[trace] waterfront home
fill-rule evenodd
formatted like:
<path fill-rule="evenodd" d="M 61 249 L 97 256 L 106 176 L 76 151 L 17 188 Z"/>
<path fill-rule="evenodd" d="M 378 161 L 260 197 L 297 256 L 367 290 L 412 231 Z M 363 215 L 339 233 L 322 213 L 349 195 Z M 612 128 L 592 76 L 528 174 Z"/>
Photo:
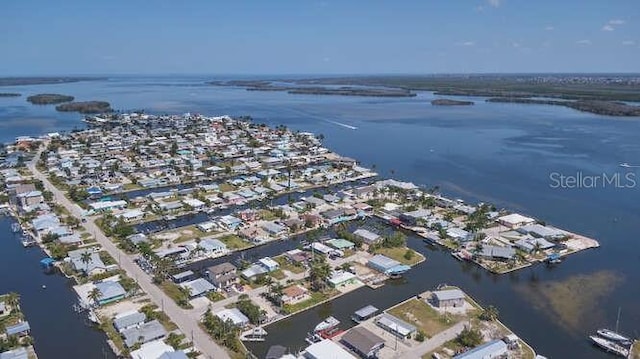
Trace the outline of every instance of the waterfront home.
<path fill-rule="evenodd" d="M 114 201 L 102 201 L 91 203 L 90 202 L 89 206 L 93 212 L 108 212 L 115 209 L 122 209 L 127 206 L 127 202 L 123 200 L 118 200 Z"/>
<path fill-rule="evenodd" d="M 26 347 L 20 347 L 15 349 L 4 351 L 0 353 L 0 359 L 29 359 L 29 353 Z"/>
<path fill-rule="evenodd" d="M 496 260 L 510 260 L 515 257 L 516 251 L 513 247 L 505 247 L 490 245 L 483 245 L 480 251 L 476 255 L 480 257 Z"/>
<path fill-rule="evenodd" d="M 347 351 L 337 344 L 329 339 L 325 339 L 321 341 L 313 344 L 312 344 L 305 349 L 302 353 L 300 357 L 304 359 L 356 359 L 356 357 L 352 355 Z"/>
<path fill-rule="evenodd" d="M 51 213 L 46 213 L 48 214 L 43 214 L 38 216 L 31 221 L 33 228 L 38 232 L 42 232 L 51 228 L 54 228 L 60 225 L 60 220 L 55 214 Z"/>
<path fill-rule="evenodd" d="M 325 243 L 338 250 L 350 250 L 354 249 L 355 245 L 355 244 L 347 240 L 340 238 L 336 238 L 326 241 Z"/>
<path fill-rule="evenodd" d="M 196 229 L 197 228 L 203 232 L 210 232 L 214 230 L 217 226 L 216 222 L 212 221 L 206 221 L 196 225 Z"/>
<path fill-rule="evenodd" d="M 172 275 L 170 276 L 172 281 L 177 284 L 195 279 L 195 274 L 194 272 L 190 270 L 186 270 Z"/>
<path fill-rule="evenodd" d="M 188 206 L 195 210 L 199 210 L 203 208 L 204 208 L 205 204 L 204 202 L 194 198 L 189 198 L 181 200 L 183 203 Z"/>
<path fill-rule="evenodd" d="M 60 236 L 58 239 L 59 242 L 65 244 L 69 245 L 78 244 L 82 243 L 82 239 L 79 234 L 75 233 L 73 234 L 68 234 Z"/>
<path fill-rule="evenodd" d="M 131 359 L 175 359 L 188 358 L 185 356 L 182 357 L 173 355 L 176 353 L 180 353 L 185 354 L 182 352 L 175 352 L 173 347 L 167 345 L 164 341 L 160 340 L 154 340 L 141 345 L 140 348 L 130 352 Z"/>
<path fill-rule="evenodd" d="M 451 227 L 446 229 L 446 233 L 448 237 L 457 242 L 464 242 L 471 241 L 473 238 L 473 234 L 463 229 L 456 227 Z"/>
<path fill-rule="evenodd" d="M 289 262 L 296 265 L 300 265 L 302 266 L 306 265 L 311 258 L 311 254 L 310 254 L 299 249 L 293 249 L 295 250 L 291 250 L 284 253 L 285 259 Z"/>
<path fill-rule="evenodd" d="M 253 264 L 243 271 L 241 272 L 241 276 L 246 279 L 251 279 L 257 276 L 269 273 L 278 269 L 280 265 L 275 261 L 268 257 L 265 257 Z"/>
<path fill-rule="evenodd" d="M 279 269 L 279 264 L 274 260 L 269 257 L 265 257 L 258 260 L 258 263 L 261 265 L 269 272 L 275 271 L 275 270 Z"/>
<path fill-rule="evenodd" d="M 555 247 L 554 243 L 549 242 L 543 238 L 523 238 L 513 243 L 517 248 L 529 253 L 533 252 L 537 249 L 544 250 L 549 249 Z"/>
<path fill-rule="evenodd" d="M 515 229 L 522 226 L 534 223 L 535 219 L 528 217 L 515 213 L 499 217 L 498 217 L 497 221 L 502 225 L 512 229 Z"/>
<path fill-rule="evenodd" d="M 402 265 L 401 263 L 393 259 L 380 254 L 374 256 L 367 262 L 367 266 L 376 270 L 381 273 L 388 274 L 394 271 L 394 269 Z"/>
<path fill-rule="evenodd" d="M 229 251 L 226 244 L 217 239 L 207 237 L 209 238 L 204 238 L 196 245 L 203 250 L 206 255 L 211 256 L 218 256 L 226 254 Z"/>
<path fill-rule="evenodd" d="M 180 211 L 183 207 L 183 203 L 179 201 L 173 201 L 169 202 L 161 202 L 157 204 L 157 206 L 161 211 L 170 213 L 172 212 L 176 212 Z"/>
<path fill-rule="evenodd" d="M 229 215 L 225 215 L 218 218 L 217 223 L 221 228 L 232 231 L 236 229 L 242 224 L 242 220 L 233 216 Z"/>
<path fill-rule="evenodd" d="M 390 333 L 400 338 L 409 338 L 417 331 L 416 327 L 388 313 L 384 313 L 374 321 L 380 327 Z"/>
<path fill-rule="evenodd" d="M 158 320 L 152 320 L 152 321 L 142 324 L 137 327 L 130 328 L 125 330 L 121 333 L 123 337 L 125 345 L 129 348 L 133 347 L 137 343 L 143 344 L 151 341 L 164 338 L 167 334 L 166 330 Z"/>
<path fill-rule="evenodd" d="M 237 268 L 232 264 L 228 262 L 223 263 L 209 267 L 205 272 L 207 278 L 214 286 L 217 290 L 222 291 L 226 291 L 237 283 L 238 277 L 236 272 Z"/>
<path fill-rule="evenodd" d="M 28 321 L 23 321 L 16 324 L 8 326 L 5 327 L 5 334 L 8 336 L 16 336 L 21 337 L 29 335 L 29 333 L 31 329 L 29 324 Z"/>
<path fill-rule="evenodd" d="M 87 248 L 84 248 L 68 252 L 68 261 L 70 261 L 72 266 L 75 271 L 82 273 L 88 276 L 104 273 L 113 268 L 113 266 L 109 267 L 104 263 L 97 252 Z M 89 257 L 85 257 L 88 253 Z"/>
<path fill-rule="evenodd" d="M 335 288 L 352 284 L 359 283 L 356 275 L 350 272 L 339 270 L 337 271 L 333 271 L 327 281 L 331 287 Z"/>
<path fill-rule="evenodd" d="M 198 297 L 203 295 L 209 292 L 214 290 L 216 288 L 210 282 L 202 278 L 198 278 L 193 280 L 181 283 L 180 286 L 188 291 L 190 298 Z"/>
<path fill-rule="evenodd" d="M 354 327 L 342 336 L 341 343 L 364 359 L 377 358 L 379 352 L 385 345 L 385 340 L 364 327 Z"/>
<path fill-rule="evenodd" d="M 381 240 L 381 236 L 377 234 L 366 229 L 361 229 L 354 230 L 353 234 L 357 237 L 361 239 L 365 244 L 370 245 L 375 243 Z"/>
<path fill-rule="evenodd" d="M 310 248 L 312 253 L 318 253 L 324 255 L 329 255 L 332 253 L 337 252 L 337 250 L 330 247 L 320 242 L 315 242 L 311 243 Z"/>
<path fill-rule="evenodd" d="M 534 237 L 547 239 L 550 240 L 557 240 L 562 238 L 568 235 L 563 231 L 552 227 L 546 226 L 539 224 L 529 224 L 516 229 L 519 233 L 528 234 Z"/>
<path fill-rule="evenodd" d="M 287 229 L 285 226 L 278 224 L 274 222 L 265 222 L 261 224 L 261 228 L 271 235 L 275 237 L 281 236 L 287 233 Z"/>
<path fill-rule="evenodd" d="M 145 234 L 141 233 L 136 233 L 125 238 L 130 241 L 135 245 L 136 245 L 143 242 L 148 242 L 148 238 Z"/>
<path fill-rule="evenodd" d="M 464 306 L 465 300 L 465 293 L 458 289 L 448 289 L 446 290 L 434 291 L 430 299 L 435 306 L 439 308 L 454 307 L 460 307 Z"/>
<path fill-rule="evenodd" d="M 424 209 L 418 209 L 413 211 L 401 213 L 398 218 L 406 225 L 415 226 L 420 222 L 426 222 L 432 215 L 431 211 Z"/>
<path fill-rule="evenodd" d="M 239 309 L 235 308 L 231 308 L 229 309 L 225 309 L 214 314 L 224 321 L 231 320 L 234 325 L 240 327 L 244 327 L 249 324 L 249 320 Z"/>
<path fill-rule="evenodd" d="M 94 283 L 95 288 L 99 291 L 100 295 L 98 299 L 98 304 L 103 305 L 117 301 L 123 299 L 126 295 L 125 289 L 121 286 L 119 282 L 113 281 L 103 281 L 99 282 Z"/>
<path fill-rule="evenodd" d="M 20 206 L 26 211 L 27 211 L 31 208 L 37 207 L 44 202 L 44 198 L 41 191 L 35 190 L 31 191 L 25 192 L 15 194 Z"/>
<path fill-rule="evenodd" d="M 282 304 L 286 304 L 290 305 L 298 303 L 311 298 L 309 294 L 307 289 L 299 285 L 292 285 L 287 287 L 282 290 L 283 295 L 281 297 Z"/>
<path fill-rule="evenodd" d="M 144 323 L 147 319 L 145 314 L 134 310 L 122 313 L 116 315 L 113 320 L 113 324 L 116 330 L 121 333 L 125 330 L 132 328 L 137 327 Z"/>
<path fill-rule="evenodd" d="M 500 340 L 494 340 L 483 344 L 468 351 L 458 355 L 453 358 L 456 359 L 484 359 L 501 358 L 508 354 L 508 346 L 504 341 Z"/>
<path fill-rule="evenodd" d="M 9 314 L 8 310 L 7 312 L 7 307 L 5 302 L 4 301 L 0 301 L 0 316 L 4 316 Z"/>
<path fill-rule="evenodd" d="M 131 222 L 138 221 L 143 219 L 145 214 L 142 210 L 138 209 L 132 209 L 119 214 L 120 215 L 116 215 L 121 218 L 126 222 Z"/>

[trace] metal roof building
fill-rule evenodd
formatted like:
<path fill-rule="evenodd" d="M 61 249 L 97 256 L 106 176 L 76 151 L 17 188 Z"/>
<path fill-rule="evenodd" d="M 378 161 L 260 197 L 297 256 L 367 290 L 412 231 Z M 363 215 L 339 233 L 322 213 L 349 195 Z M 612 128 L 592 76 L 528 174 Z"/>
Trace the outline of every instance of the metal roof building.
<path fill-rule="evenodd" d="M 357 327 L 350 330 L 342 337 L 341 341 L 345 346 L 353 351 L 363 358 L 375 358 L 379 350 L 383 348 L 385 344 L 385 340 L 375 334 L 369 330 L 363 327 Z"/>
<path fill-rule="evenodd" d="M 416 327 L 394 316 L 387 313 L 383 313 L 376 321 L 377 325 L 391 333 L 399 337 L 408 337 L 416 331 Z"/>
<path fill-rule="evenodd" d="M 508 352 L 508 348 L 506 343 L 501 340 L 493 340 L 495 341 L 488 342 L 466 352 L 462 354 L 455 356 L 454 359 L 489 359 L 501 357 Z"/>
<path fill-rule="evenodd" d="M 308 359 L 354 359 L 356 358 L 337 344 L 327 338 L 317 343 L 315 343 L 306 348 L 304 352 L 302 353 L 302 357 Z"/>

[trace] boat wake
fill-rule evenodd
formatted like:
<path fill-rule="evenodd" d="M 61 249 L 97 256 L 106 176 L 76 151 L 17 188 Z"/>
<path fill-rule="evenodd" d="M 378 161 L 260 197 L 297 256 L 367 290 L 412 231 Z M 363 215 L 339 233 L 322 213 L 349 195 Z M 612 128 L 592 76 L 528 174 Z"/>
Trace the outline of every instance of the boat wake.
<path fill-rule="evenodd" d="M 635 165 L 631 164 L 624 162 L 626 163 L 622 163 L 618 166 L 625 168 L 640 168 L 640 165 Z"/>
<path fill-rule="evenodd" d="M 355 126 L 350 125 L 334 121 L 328 120 L 324 120 L 327 122 L 340 126 L 350 129 L 355 130 L 358 128 Z"/>

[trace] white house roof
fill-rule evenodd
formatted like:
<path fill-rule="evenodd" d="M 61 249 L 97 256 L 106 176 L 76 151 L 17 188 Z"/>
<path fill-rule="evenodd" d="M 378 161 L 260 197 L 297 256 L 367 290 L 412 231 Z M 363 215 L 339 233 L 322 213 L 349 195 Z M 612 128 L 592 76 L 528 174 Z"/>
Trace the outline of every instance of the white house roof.
<path fill-rule="evenodd" d="M 165 343 L 161 340 L 155 340 L 144 344 L 138 349 L 130 353 L 132 359 L 157 359 L 161 357 L 165 353 L 170 352 L 174 352 L 173 348 Z"/>
<path fill-rule="evenodd" d="M 325 339 L 317 343 L 315 343 L 306 348 L 302 355 L 306 358 L 313 359 L 356 359 L 356 357 L 352 355 L 340 346 L 334 342 L 329 339 Z"/>
<path fill-rule="evenodd" d="M 249 323 L 249 319 L 239 310 L 236 308 L 232 308 L 230 309 L 226 309 L 214 314 L 224 321 L 229 319 L 236 325 L 241 325 L 239 326 L 245 325 Z"/>
<path fill-rule="evenodd" d="M 506 215 L 498 218 L 499 221 L 511 225 L 516 225 L 535 222 L 535 219 L 521 215 L 517 213 L 511 213 L 513 214 Z"/>
<path fill-rule="evenodd" d="M 464 299 L 465 297 L 465 293 L 458 289 L 449 289 L 447 290 L 442 290 L 433 292 L 433 295 L 440 301 L 459 299 Z"/>

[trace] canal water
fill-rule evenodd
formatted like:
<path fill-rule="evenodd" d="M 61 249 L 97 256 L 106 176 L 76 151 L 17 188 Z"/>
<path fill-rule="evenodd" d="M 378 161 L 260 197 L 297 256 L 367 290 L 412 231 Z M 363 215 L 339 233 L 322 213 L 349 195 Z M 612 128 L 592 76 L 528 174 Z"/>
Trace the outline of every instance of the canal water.
<path fill-rule="evenodd" d="M 19 235 L 12 232 L 11 225 L 14 221 L 11 217 L 0 216 L 0 274 L 0 293 L 17 292 L 20 296 L 21 308 L 30 326 L 36 352 L 40 359 L 58 359 L 62 357 L 85 358 L 116 358 L 107 343 L 105 334 L 91 326 L 85 314 L 75 312 L 73 306 L 77 303 L 77 299 L 71 287 L 73 282 L 60 274 L 48 274 L 43 271 L 38 262 L 47 255 L 38 247 L 24 248 L 19 240 Z"/>
<path fill-rule="evenodd" d="M 537 266 L 506 276 L 494 276 L 456 261 L 447 254 L 424 246 L 418 240 L 409 243 L 427 255 L 427 261 L 407 274 L 406 279 L 366 294 L 382 308 L 443 282 L 459 285 L 482 303 L 497 305 L 503 321 L 541 353 L 553 358 L 603 358 L 608 356 L 592 347 L 585 337 L 598 327 L 614 327 L 618 307 L 622 309 L 620 330 L 630 335 L 640 336 L 640 241 L 640 180 L 637 168 L 621 168 L 620 163 L 636 164 L 640 158 L 640 119 L 616 118 L 583 113 L 559 106 L 487 103 L 481 98 L 470 98 L 476 105 L 460 107 L 432 106 L 428 102 L 437 96 L 425 91 L 412 98 L 379 98 L 297 95 L 203 85 L 211 76 L 187 77 L 116 77 L 108 80 L 68 84 L 5 87 L 2 91 L 23 93 L 22 98 L 0 98 L 0 140 L 11 141 L 17 136 L 72 129 L 83 126 L 80 115 L 56 112 L 52 106 L 33 106 L 25 101 L 26 96 L 38 93 L 59 93 L 73 95 L 80 100 L 109 100 L 116 109 L 144 109 L 148 112 L 180 114 L 186 112 L 209 114 L 251 115 L 255 122 L 324 134 L 326 146 L 339 153 L 357 159 L 365 166 L 375 165 L 378 173 L 429 187 L 438 186 L 444 194 L 474 202 L 483 201 L 540 218 L 548 223 L 600 240 L 601 248 L 574 255 L 553 269 Z M 329 305 L 305 313 L 278 324 L 276 330 L 270 330 L 269 342 L 295 347 L 303 343 L 298 339 L 325 314 L 335 311 L 342 320 L 362 305 L 363 289 L 339 299 Z M 588 179 L 570 183 L 553 181 L 560 176 Z M 603 181 L 605 176 L 619 176 L 618 184 Z M 69 339 L 69 346 L 87 346 L 83 342 Z M 625 182 L 625 176 L 632 176 L 638 185 Z M 31 281 L 30 276 L 19 274 L 20 280 Z M 56 327 L 48 326 L 47 333 L 54 333 Z M 90 357 L 101 357 L 98 349 Z M 57 341 L 66 337 L 56 334 Z"/>

